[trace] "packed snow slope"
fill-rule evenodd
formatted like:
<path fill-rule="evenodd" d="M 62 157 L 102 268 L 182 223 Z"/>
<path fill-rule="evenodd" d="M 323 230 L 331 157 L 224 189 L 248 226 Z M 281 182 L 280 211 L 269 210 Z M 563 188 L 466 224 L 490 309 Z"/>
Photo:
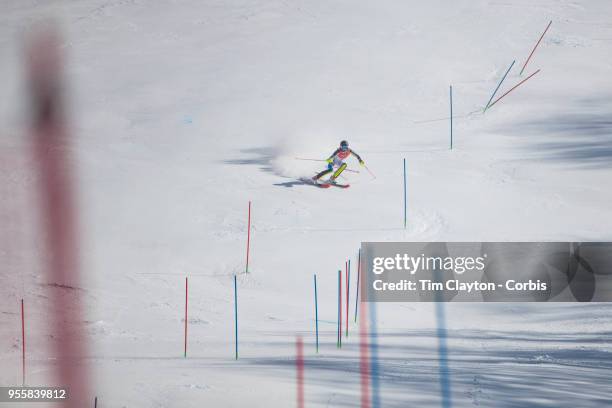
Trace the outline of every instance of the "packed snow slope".
<path fill-rule="evenodd" d="M 18 301 L 24 297 L 28 313 L 28 385 L 45 385 L 53 383 L 52 328 L 47 327 L 50 290 L 76 291 L 85 299 L 92 387 L 104 407 L 289 407 L 295 404 L 294 342 L 297 334 L 305 340 L 305 397 L 307 407 L 359 406 L 360 398 L 358 325 L 352 322 L 342 350 L 336 349 L 336 276 L 347 258 L 355 264 L 360 241 L 448 241 L 612 240 L 612 82 L 612 3 L 606 0 L 402 1 L 289 0 L 187 1 L 104 0 L 60 1 L 3 0 L 0 5 L 0 140 L 1 165 L 0 385 L 21 384 L 21 332 Z M 612 404 L 610 386 L 612 322 L 609 305 L 445 304 L 452 407 L 603 407 Z M 46 278 L 35 180 L 27 135 L 28 117 L 23 54 L 24 36 L 41 21 L 50 19 L 61 27 L 74 160 L 78 194 L 83 282 L 78 289 L 57 288 Z M 432 304 L 387 304 L 377 306 L 380 405 L 435 407 L 441 406 L 437 323 Z M 324 160 L 343 138 L 362 156 L 374 176 L 349 159 L 348 189 L 319 189 L 300 181 L 323 168 Z M 483 114 L 482 109 L 512 60 L 516 64 L 497 95 L 537 70 L 541 71 Z M 233 276 L 238 275 L 240 358 L 234 361 Z M 314 352 L 313 276 L 318 274 L 321 352 Z M 188 357 L 183 359 L 184 277 L 190 280 Z M 252 236 L 249 274 L 244 274 L 248 201 L 252 202 Z M 521 77 L 518 72 L 550 19 L 553 24 Z M 407 159 L 408 223 L 403 229 L 403 159 Z M 452 84 L 454 103 L 453 150 L 449 149 L 449 88 Z"/>

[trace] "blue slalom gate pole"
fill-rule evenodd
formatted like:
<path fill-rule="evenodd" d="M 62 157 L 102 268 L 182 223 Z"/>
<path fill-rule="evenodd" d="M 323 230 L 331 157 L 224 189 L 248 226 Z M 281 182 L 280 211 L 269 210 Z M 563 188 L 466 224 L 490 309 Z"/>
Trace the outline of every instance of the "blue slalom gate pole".
<path fill-rule="evenodd" d="M 509 67 L 503 76 L 492 94 L 483 111 L 484 114 L 489 107 L 491 102 L 505 79 L 515 63 L 515 59 Z"/>
<path fill-rule="evenodd" d="M 318 354 L 319 344 L 318 323 L 318 310 L 317 289 L 317 283 L 316 274 L 314 274 L 314 286 L 315 306 L 315 321 L 316 341 L 316 351 Z"/>

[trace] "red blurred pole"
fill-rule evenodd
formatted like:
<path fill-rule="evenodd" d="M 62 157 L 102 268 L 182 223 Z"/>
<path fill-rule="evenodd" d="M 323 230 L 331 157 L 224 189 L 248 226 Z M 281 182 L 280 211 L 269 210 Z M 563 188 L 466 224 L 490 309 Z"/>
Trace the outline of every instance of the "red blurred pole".
<path fill-rule="evenodd" d="M 186 357 L 187 351 L 187 345 L 188 315 L 188 279 L 186 276 L 185 283 L 185 316 L 184 337 L 184 357 Z"/>
<path fill-rule="evenodd" d="M 303 344 L 302 336 L 298 336 L 296 342 L 296 359 L 297 381 L 297 408 L 304 408 L 304 367 Z"/>
<path fill-rule="evenodd" d="M 21 299 L 21 312 L 22 334 L 22 385 L 25 386 L 26 371 L 25 364 L 26 343 L 25 340 L 25 324 L 24 305 L 24 301 L 25 300 Z"/>
<path fill-rule="evenodd" d="M 61 40 L 54 29 L 44 29 L 32 35 L 26 52 L 31 110 L 33 160 L 32 161 L 38 181 L 38 199 L 40 203 L 43 241 L 46 246 L 47 261 L 45 265 L 48 282 L 79 289 L 79 277 L 78 220 L 73 180 L 75 174 L 70 155 L 73 142 L 67 129 L 63 96 Z M 88 371 L 82 359 L 87 353 L 86 337 L 83 325 L 85 320 L 79 292 L 64 294 L 64 289 L 51 287 L 50 296 L 52 304 L 48 311 L 52 311 L 48 317 L 52 329 L 56 334 L 57 372 L 53 383 L 70 389 L 70 398 L 63 402 L 65 408 L 80 408 L 90 403 Z"/>
<path fill-rule="evenodd" d="M 249 201 L 248 210 L 248 223 L 247 240 L 246 261 L 246 273 L 248 273 L 249 259 L 250 245 L 250 241 L 251 221 L 251 201 Z"/>

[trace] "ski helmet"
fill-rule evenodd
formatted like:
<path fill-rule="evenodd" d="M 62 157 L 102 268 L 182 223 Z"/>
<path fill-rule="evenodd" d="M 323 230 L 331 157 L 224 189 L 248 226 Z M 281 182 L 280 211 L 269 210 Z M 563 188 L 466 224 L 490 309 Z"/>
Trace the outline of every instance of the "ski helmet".
<path fill-rule="evenodd" d="M 348 146 L 348 142 L 346 140 L 342 140 L 340 143 L 340 148 L 343 150 L 347 150 L 349 145 Z"/>

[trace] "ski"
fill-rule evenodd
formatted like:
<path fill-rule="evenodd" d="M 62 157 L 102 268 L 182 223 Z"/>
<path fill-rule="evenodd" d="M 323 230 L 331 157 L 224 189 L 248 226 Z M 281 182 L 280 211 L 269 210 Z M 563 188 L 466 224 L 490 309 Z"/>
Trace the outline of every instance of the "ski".
<path fill-rule="evenodd" d="M 340 188 L 347 188 L 351 186 L 348 184 L 331 183 L 330 183 L 329 182 L 329 186 L 334 186 Z"/>
<path fill-rule="evenodd" d="M 307 184 L 308 184 L 321 188 L 328 188 L 330 187 L 330 183 L 326 182 L 319 182 L 310 178 L 300 178 L 301 181 Z"/>
<path fill-rule="evenodd" d="M 320 188 L 329 188 L 330 186 L 334 186 L 340 188 L 347 188 L 351 186 L 348 184 L 341 184 L 334 182 L 327 180 L 329 181 L 323 181 L 319 182 L 312 179 L 306 179 L 303 181 L 309 181 L 309 183 Z"/>
<path fill-rule="evenodd" d="M 348 184 L 342 184 L 330 181 L 331 180 L 323 181 L 318 181 L 311 179 L 304 179 L 304 181 L 308 181 L 311 184 L 320 188 L 329 188 L 330 186 L 334 186 L 340 188 L 347 188 L 351 186 Z"/>

